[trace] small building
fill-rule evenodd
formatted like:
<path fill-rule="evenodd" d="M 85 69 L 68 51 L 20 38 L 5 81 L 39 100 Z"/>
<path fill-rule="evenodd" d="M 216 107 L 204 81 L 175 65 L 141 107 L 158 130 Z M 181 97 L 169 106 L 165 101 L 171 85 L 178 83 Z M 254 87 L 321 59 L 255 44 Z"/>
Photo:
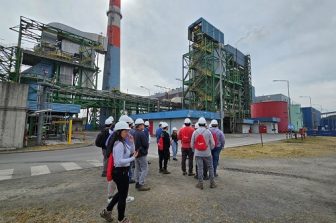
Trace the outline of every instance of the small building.
<path fill-rule="evenodd" d="M 203 111 L 193 110 L 177 110 L 173 111 L 169 111 L 161 112 L 149 113 L 130 115 L 134 120 L 138 118 L 142 118 L 144 121 L 148 120 L 150 124 L 150 133 L 151 135 L 155 135 L 155 130 L 159 127 L 159 123 L 162 122 L 167 122 L 169 126 L 169 133 L 171 133 L 171 129 L 175 126 L 178 130 L 179 129 L 183 126 L 185 117 L 186 118 L 190 118 L 192 122 L 192 125 L 196 123 L 200 117 L 204 117 L 207 121 L 209 126 L 211 120 L 214 119 L 219 120 L 220 118 L 219 114 L 214 112 Z"/>

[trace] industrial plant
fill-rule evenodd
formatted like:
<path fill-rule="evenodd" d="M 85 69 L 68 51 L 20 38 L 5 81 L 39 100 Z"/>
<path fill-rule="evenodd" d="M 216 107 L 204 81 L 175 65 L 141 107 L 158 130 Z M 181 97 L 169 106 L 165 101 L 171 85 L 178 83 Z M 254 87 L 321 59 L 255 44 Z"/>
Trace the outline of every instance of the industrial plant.
<path fill-rule="evenodd" d="M 122 18 L 120 1 L 111 0 L 108 11 L 107 36 L 82 31 L 64 24 L 55 22 L 45 23 L 21 16 L 18 25 L 10 28 L 18 34 L 17 44 L 13 46 L 0 46 L 0 148 L 21 148 L 29 141 L 41 146 L 46 138 L 64 138 L 69 141 L 71 131 L 98 129 L 105 119 L 111 115 L 116 119 L 125 114 L 144 117 L 150 121 L 168 118 L 172 120 L 189 116 L 196 119 L 200 115 L 220 120 L 225 132 L 236 133 L 260 132 L 260 124 L 265 127 L 267 133 L 287 132 L 290 124 L 294 126 L 292 130 L 297 132 L 300 128 L 317 129 L 320 125 L 321 114 L 311 108 L 303 109 L 303 117 L 299 106 L 296 122 L 292 119 L 295 109 L 288 99 L 274 99 L 254 100 L 252 81 L 251 56 L 230 45 L 224 45 L 224 33 L 202 17 L 187 27 L 189 46 L 182 58 L 183 63 L 182 70 L 176 70 L 176 76 L 181 78 L 183 85 L 160 96 L 150 95 L 145 97 L 120 92 L 120 67 L 121 27 L 120 22 Z M 326 129 L 335 130 L 335 113 L 331 118 L 325 113 L 324 121 Z M 102 90 L 98 90 L 98 77 L 101 73 L 103 77 Z M 103 54 L 105 59 L 103 69 L 97 66 Z M 79 113 L 84 114 L 81 119 Z"/>

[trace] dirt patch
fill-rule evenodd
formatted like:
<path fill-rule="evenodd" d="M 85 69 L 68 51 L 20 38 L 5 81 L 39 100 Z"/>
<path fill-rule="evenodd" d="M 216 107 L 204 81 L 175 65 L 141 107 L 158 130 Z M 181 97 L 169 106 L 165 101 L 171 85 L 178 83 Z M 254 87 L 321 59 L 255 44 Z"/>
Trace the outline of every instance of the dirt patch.
<path fill-rule="evenodd" d="M 301 157 L 305 157 L 324 156 L 332 153 L 336 153 L 336 137 L 309 137 L 304 140 L 298 139 L 283 140 L 277 142 L 267 143 L 263 146 L 260 144 L 225 149 L 221 154 L 222 157 L 229 158 L 263 158 L 267 157 L 272 158 L 288 158 L 292 157 L 296 158 Z"/>

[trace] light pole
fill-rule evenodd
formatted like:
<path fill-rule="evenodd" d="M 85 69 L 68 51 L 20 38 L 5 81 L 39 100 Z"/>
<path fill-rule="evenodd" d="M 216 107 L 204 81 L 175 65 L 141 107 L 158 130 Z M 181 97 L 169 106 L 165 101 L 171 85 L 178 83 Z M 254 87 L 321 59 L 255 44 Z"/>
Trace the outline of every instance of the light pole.
<path fill-rule="evenodd" d="M 298 96 L 301 98 L 309 98 L 310 101 L 311 115 L 312 129 L 314 129 L 313 114 L 313 110 L 312 106 L 311 97 L 309 96 Z"/>
<path fill-rule="evenodd" d="M 150 111 L 149 112 L 150 107 L 150 89 L 146 87 L 142 86 L 139 86 L 142 88 L 147 90 L 149 95 L 148 100 L 148 114 Z"/>
<path fill-rule="evenodd" d="M 287 83 L 288 97 L 288 106 L 289 120 L 289 124 L 291 127 L 292 122 L 291 117 L 292 119 L 291 114 L 291 102 L 290 95 L 289 84 L 289 80 L 273 80 L 273 82 L 285 82 Z"/>

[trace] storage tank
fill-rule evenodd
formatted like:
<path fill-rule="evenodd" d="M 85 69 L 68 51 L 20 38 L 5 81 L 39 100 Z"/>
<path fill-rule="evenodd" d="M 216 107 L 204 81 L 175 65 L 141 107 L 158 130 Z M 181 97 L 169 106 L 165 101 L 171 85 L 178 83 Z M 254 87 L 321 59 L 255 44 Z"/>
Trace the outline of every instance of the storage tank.
<path fill-rule="evenodd" d="M 260 102 L 251 104 L 251 117 L 254 118 L 264 118 L 275 117 L 280 119 L 280 122 L 278 123 L 279 133 L 282 133 L 287 131 L 288 127 L 288 107 L 287 102 L 281 101 L 268 101 L 266 102 Z"/>

